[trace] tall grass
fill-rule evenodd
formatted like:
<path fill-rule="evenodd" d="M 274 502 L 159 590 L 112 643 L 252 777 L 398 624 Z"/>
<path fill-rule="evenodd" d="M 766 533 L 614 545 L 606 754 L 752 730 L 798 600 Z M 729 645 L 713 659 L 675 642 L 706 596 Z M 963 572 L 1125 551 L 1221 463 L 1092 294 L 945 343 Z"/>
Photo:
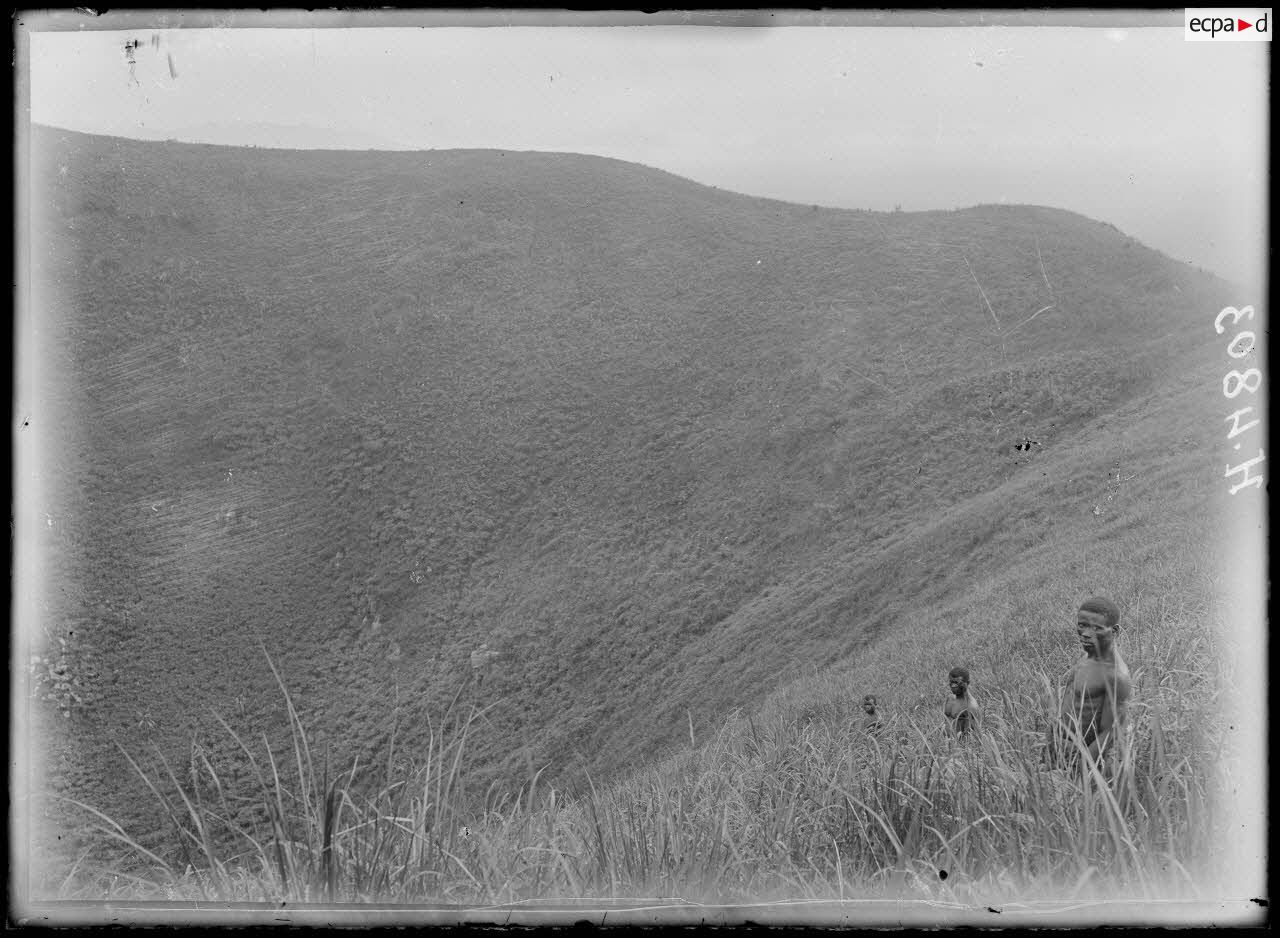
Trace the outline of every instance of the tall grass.
<path fill-rule="evenodd" d="M 962 742 L 946 736 L 938 704 L 907 705 L 881 690 L 892 711 L 877 736 L 864 732 L 857 708 L 862 688 L 833 671 L 777 696 L 755 714 L 735 716 L 705 742 L 614 784 L 565 793 L 531 779 L 515 793 L 471 790 L 459 767 L 469 732 L 486 711 L 460 702 L 463 689 L 430 728 L 428 746 L 416 763 L 396 753 L 394 731 L 384 764 L 335 767 L 319 756 L 278 672 L 292 731 L 292 750 L 274 754 L 265 739 L 254 747 L 223 722 L 253 766 L 253 791 L 231 792 L 208 761 L 195 756 L 184 777 L 161 758 L 151 771 L 129 759 L 169 818 L 171 837 L 165 849 L 148 850 L 99 812 L 84 808 L 101 835 L 133 847 L 135 865 L 74 871 L 63 894 L 84 897 L 109 889 L 143 897 L 500 903 L 536 898 L 668 896 L 707 902 L 909 897 L 982 904 L 1041 898 L 1194 896 L 1214 887 L 1203 876 L 1222 856 L 1217 807 L 1232 783 L 1220 735 L 1210 731 L 1221 676 L 1205 609 L 1130 596 L 1127 634 L 1136 690 L 1126 741 L 1106 772 L 1082 758 L 1073 769 L 1049 769 L 1044 750 L 1046 715 L 1053 712 L 1051 665 L 1056 646 L 1016 642 L 1021 677 L 984 692 L 981 732 Z M 965 615 L 942 616 L 963 631 Z M 910 641 L 930 633 L 926 622 Z M 900 662 L 902 648 L 885 651 Z"/>
<path fill-rule="evenodd" d="M 292 746 L 287 753 L 274 752 L 265 736 L 253 746 L 219 715 L 217 721 L 248 760 L 254 779 L 248 790 L 234 789 L 196 745 L 185 773 L 178 773 L 157 749 L 155 767 L 147 771 L 129 752 L 123 755 L 169 819 L 170 838 L 162 848 L 150 850 L 95 807 L 77 802 L 98 834 L 129 849 L 134 862 L 75 869 L 62 889 L 68 897 L 89 897 L 106 891 L 116 895 L 122 883 L 140 897 L 309 901 L 447 895 L 457 886 L 440 878 L 459 850 L 459 768 L 469 729 L 484 711 L 457 707 L 462 687 L 437 723 L 430 723 L 427 750 L 414 760 L 396 752 L 394 726 L 384 765 L 362 767 L 358 761 L 336 772 L 326 755 L 318 757 L 281 675 L 267 657 L 286 704 Z"/>

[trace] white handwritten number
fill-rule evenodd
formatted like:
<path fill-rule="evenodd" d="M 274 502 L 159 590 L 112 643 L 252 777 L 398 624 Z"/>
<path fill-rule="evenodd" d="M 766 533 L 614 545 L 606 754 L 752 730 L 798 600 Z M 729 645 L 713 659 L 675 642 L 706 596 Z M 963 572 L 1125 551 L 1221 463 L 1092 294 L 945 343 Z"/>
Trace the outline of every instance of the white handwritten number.
<path fill-rule="evenodd" d="M 1229 314 L 1232 314 L 1232 325 L 1237 324 L 1242 316 L 1252 319 L 1254 312 L 1254 307 L 1250 305 L 1238 310 L 1234 307 L 1229 306 L 1225 308 L 1220 312 L 1215 320 L 1215 330 L 1216 334 L 1221 334 L 1225 331 L 1225 327 L 1222 322 L 1223 318 Z"/>
<path fill-rule="evenodd" d="M 1250 429 L 1260 423 L 1260 419 L 1255 419 L 1242 426 L 1240 425 L 1239 420 L 1241 416 L 1252 413 L 1253 407 L 1249 406 L 1240 409 L 1227 416 L 1224 421 L 1232 421 L 1232 428 L 1226 439 L 1230 440 L 1241 433 Z"/>
<path fill-rule="evenodd" d="M 1254 475 L 1251 470 L 1265 460 L 1265 453 L 1259 448 L 1256 456 L 1235 466 L 1225 465 L 1224 477 L 1233 481 L 1228 490 L 1232 496 L 1248 486 L 1261 490 L 1265 478 L 1260 474 Z M 1232 370 L 1225 375 L 1222 382 L 1223 395 L 1229 399 L 1236 399 L 1245 391 L 1255 395 L 1261 385 L 1264 376 L 1259 368 L 1253 367 L 1242 371 Z M 1238 361 L 1247 357 L 1256 349 L 1256 332 L 1241 328 L 1228 344 L 1227 351 L 1230 358 Z M 1237 409 L 1223 420 L 1231 426 L 1226 438 L 1229 441 L 1260 424 L 1260 417 L 1242 424 L 1241 418 L 1253 415 L 1254 407 L 1249 405 Z M 1222 335 L 1226 329 L 1225 319 L 1230 315 L 1232 325 L 1238 325 L 1243 317 L 1253 320 L 1255 309 L 1251 304 L 1240 309 L 1230 306 L 1224 308 L 1215 319 L 1215 332 Z M 1231 449 L 1240 451 L 1242 443 L 1236 442 Z"/>
<path fill-rule="evenodd" d="M 1254 333 L 1246 330 L 1237 334 L 1228 347 L 1228 354 L 1233 358 L 1238 359 L 1243 358 L 1249 354 L 1254 349 L 1256 337 Z M 1247 345 L 1241 350 L 1237 352 L 1236 347 L 1242 340 L 1247 342 Z"/>
<path fill-rule="evenodd" d="M 1227 373 L 1223 379 L 1223 394 L 1229 398 L 1235 398 L 1244 390 L 1254 393 L 1258 390 L 1262 379 L 1262 372 L 1256 368 L 1251 368 L 1242 373 L 1234 370 Z"/>

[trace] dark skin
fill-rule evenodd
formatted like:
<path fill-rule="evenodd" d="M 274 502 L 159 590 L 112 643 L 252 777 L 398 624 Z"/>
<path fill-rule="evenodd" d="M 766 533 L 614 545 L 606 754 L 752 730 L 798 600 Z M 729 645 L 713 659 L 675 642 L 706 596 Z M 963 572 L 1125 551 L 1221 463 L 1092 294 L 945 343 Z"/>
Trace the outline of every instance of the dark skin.
<path fill-rule="evenodd" d="M 875 731 L 881 729 L 883 725 L 880 720 L 876 708 L 876 698 L 872 695 L 867 695 L 863 697 L 862 708 L 867 715 L 864 725 L 868 731 Z"/>
<path fill-rule="evenodd" d="M 1078 752 L 1074 739 L 1076 733 L 1092 759 L 1098 760 L 1117 737 L 1124 723 L 1132 688 L 1129 670 L 1115 646 L 1119 623 L 1110 624 L 1104 614 L 1081 608 L 1077 615 L 1077 637 L 1085 656 L 1070 668 L 1060 681 L 1062 691 L 1054 742 L 1054 760 L 1059 761 Z"/>
<path fill-rule="evenodd" d="M 952 697 L 948 699 L 944 705 L 944 713 L 948 719 L 949 728 L 959 737 L 970 736 L 976 729 L 977 719 L 980 711 L 977 703 L 968 692 L 969 678 L 967 674 L 959 669 L 953 669 L 948 676 L 948 684 Z"/>

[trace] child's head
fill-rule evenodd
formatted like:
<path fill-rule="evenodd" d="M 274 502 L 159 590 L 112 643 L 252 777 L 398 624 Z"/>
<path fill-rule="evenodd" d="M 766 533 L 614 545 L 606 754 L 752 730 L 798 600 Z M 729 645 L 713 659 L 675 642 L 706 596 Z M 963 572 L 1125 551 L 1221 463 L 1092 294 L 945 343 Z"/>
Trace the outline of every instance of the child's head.
<path fill-rule="evenodd" d="M 1083 602 L 1077 614 L 1077 634 L 1082 647 L 1087 654 L 1094 656 L 1108 653 L 1119 629 L 1120 610 L 1112 601 L 1104 597 L 1093 597 Z"/>
<path fill-rule="evenodd" d="M 1099 596 L 1095 596 L 1084 601 L 1080 607 L 1080 612 L 1103 617 L 1104 622 L 1099 623 L 1116 630 L 1119 625 L 1120 611 L 1116 604 L 1107 598 Z"/>
<path fill-rule="evenodd" d="M 970 680 L 970 674 L 967 668 L 961 667 L 953 667 L 948 675 L 948 683 L 951 690 L 956 696 L 962 695 L 968 687 Z"/>

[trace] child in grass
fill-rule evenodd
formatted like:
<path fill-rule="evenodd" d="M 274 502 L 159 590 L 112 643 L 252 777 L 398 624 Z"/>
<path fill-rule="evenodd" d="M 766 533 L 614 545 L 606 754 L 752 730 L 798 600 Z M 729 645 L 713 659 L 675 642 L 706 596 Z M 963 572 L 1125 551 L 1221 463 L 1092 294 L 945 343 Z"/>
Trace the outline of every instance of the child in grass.
<path fill-rule="evenodd" d="M 876 695 L 868 694 L 863 697 L 862 708 L 866 716 L 864 720 L 864 729 L 869 733 L 874 735 L 879 733 L 883 728 L 883 723 L 881 720 L 876 708 Z"/>
<path fill-rule="evenodd" d="M 948 681 L 950 691 L 953 696 L 946 701 L 943 709 L 948 722 L 948 729 L 956 736 L 961 738 L 968 737 L 976 731 L 980 709 L 976 700 L 969 692 L 970 672 L 964 667 L 955 667 L 949 672 Z"/>
<path fill-rule="evenodd" d="M 470 661 L 473 677 L 478 685 L 482 683 L 492 659 L 499 657 L 500 653 L 489 648 L 487 642 L 482 644 L 479 648 L 471 652 Z"/>
<path fill-rule="evenodd" d="M 1115 646 L 1119 628 L 1120 611 L 1112 601 L 1103 597 L 1094 597 L 1084 601 L 1077 614 L 1077 636 L 1085 655 L 1067 671 L 1060 682 L 1062 688 L 1058 717 L 1050 737 L 1050 761 L 1055 765 L 1074 760 L 1079 751 L 1078 741 L 1095 761 L 1101 760 L 1111 743 L 1121 737 L 1131 690 L 1130 672 Z"/>

